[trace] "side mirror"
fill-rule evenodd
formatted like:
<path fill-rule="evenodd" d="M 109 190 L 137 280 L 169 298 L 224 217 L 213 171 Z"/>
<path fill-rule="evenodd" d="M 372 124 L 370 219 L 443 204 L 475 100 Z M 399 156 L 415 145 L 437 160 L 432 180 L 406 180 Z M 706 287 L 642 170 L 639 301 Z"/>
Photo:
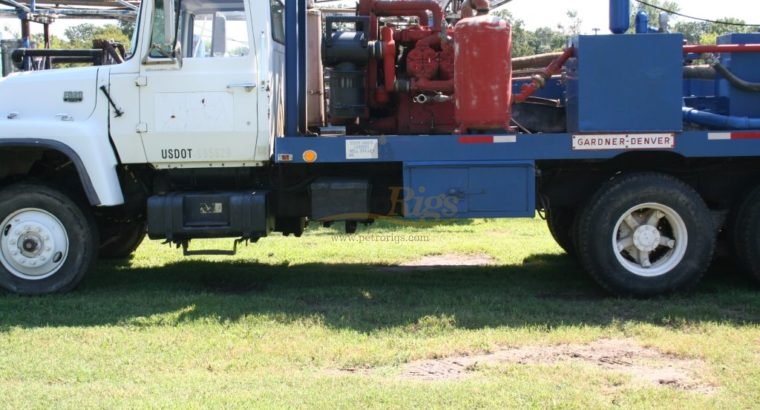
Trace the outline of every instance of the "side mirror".
<path fill-rule="evenodd" d="M 175 6 L 174 0 L 162 0 L 163 4 L 164 14 L 164 38 L 168 44 L 172 44 L 176 41 L 175 37 L 176 33 L 175 26 L 176 15 Z"/>
<path fill-rule="evenodd" d="M 217 12 L 214 16 L 213 24 L 212 45 L 212 56 L 217 57 L 223 57 L 226 51 L 226 19 L 225 15 Z"/>

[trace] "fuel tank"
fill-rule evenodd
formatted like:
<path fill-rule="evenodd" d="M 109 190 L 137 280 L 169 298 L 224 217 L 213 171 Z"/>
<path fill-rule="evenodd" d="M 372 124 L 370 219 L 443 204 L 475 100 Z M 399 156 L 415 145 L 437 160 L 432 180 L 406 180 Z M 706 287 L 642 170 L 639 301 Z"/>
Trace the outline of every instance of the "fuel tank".
<path fill-rule="evenodd" d="M 455 97 L 458 132 L 462 133 L 495 130 L 508 130 L 511 118 L 512 76 L 511 51 L 511 28 L 508 22 L 496 16 L 486 15 L 462 19 L 455 25 Z"/>

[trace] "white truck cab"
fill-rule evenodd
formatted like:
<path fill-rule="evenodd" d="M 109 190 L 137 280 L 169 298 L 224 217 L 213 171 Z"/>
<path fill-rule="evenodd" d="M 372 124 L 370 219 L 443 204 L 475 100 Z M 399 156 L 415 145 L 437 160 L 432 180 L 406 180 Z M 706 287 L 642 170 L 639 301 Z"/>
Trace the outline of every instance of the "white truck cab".
<path fill-rule="evenodd" d="M 139 15 L 133 49 L 124 64 L 16 74 L 0 81 L 0 94 L 17 97 L 0 99 L 0 146 L 25 145 L 35 139 L 35 146 L 61 151 L 74 162 L 93 205 L 119 205 L 124 201 L 115 171 L 116 164 L 149 164 L 156 168 L 260 167 L 269 161 L 274 136 L 282 133 L 282 77 L 284 69 L 284 9 L 281 1 L 254 2 L 242 0 L 191 0 L 179 1 L 158 0 L 144 2 Z"/>
<path fill-rule="evenodd" d="M 65 291 L 75 287 L 96 256 L 124 257 L 133 251 L 146 234 L 146 200 L 152 179 L 164 170 L 253 169 L 269 166 L 275 136 L 283 134 L 284 6 L 280 0 L 145 0 L 139 12 L 132 49 L 123 63 L 114 65 L 19 73 L 0 79 L 0 221 L 4 231 L 0 246 L 0 286 L 15 292 L 32 294 Z M 227 211 L 215 202 L 208 209 Z M 134 175 L 139 172 L 149 176 L 140 180 Z M 224 182 L 207 184 L 222 188 Z"/>

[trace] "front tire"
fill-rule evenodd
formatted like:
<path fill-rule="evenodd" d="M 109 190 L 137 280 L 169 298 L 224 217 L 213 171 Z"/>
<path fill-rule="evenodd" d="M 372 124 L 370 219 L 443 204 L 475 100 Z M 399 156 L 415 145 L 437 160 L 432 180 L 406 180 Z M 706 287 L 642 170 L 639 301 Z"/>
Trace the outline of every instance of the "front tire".
<path fill-rule="evenodd" d="M 697 283 L 709 265 L 715 245 L 715 233 L 710 212 L 699 195 L 688 185 L 668 175 L 653 173 L 628 174 L 612 180 L 599 190 L 579 217 L 577 237 L 577 252 L 582 265 L 603 287 L 620 296 L 648 297 L 687 289 Z"/>
<path fill-rule="evenodd" d="M 0 190 L 0 287 L 19 294 L 36 295 L 69 291 L 76 287 L 93 264 L 97 251 L 97 235 L 92 217 L 84 213 L 76 203 L 62 192 L 42 184 L 30 183 L 18 183 Z"/>
<path fill-rule="evenodd" d="M 146 223 L 140 220 L 125 222 L 113 222 L 105 220 L 101 222 L 100 237 L 103 238 L 100 245 L 98 257 L 102 259 L 122 259 L 130 257 L 143 241 L 147 233 Z"/>

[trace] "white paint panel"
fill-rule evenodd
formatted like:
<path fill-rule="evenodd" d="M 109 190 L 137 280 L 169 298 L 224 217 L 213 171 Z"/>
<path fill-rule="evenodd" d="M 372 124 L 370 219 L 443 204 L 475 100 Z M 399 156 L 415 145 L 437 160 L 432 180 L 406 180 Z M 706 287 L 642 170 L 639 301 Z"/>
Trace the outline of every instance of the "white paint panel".
<path fill-rule="evenodd" d="M 158 93 L 155 97 L 155 131 L 160 132 L 182 131 L 187 133 L 217 131 L 217 132 L 232 131 L 234 123 L 233 110 L 233 97 L 231 93 L 223 92 L 191 92 L 189 93 Z"/>

